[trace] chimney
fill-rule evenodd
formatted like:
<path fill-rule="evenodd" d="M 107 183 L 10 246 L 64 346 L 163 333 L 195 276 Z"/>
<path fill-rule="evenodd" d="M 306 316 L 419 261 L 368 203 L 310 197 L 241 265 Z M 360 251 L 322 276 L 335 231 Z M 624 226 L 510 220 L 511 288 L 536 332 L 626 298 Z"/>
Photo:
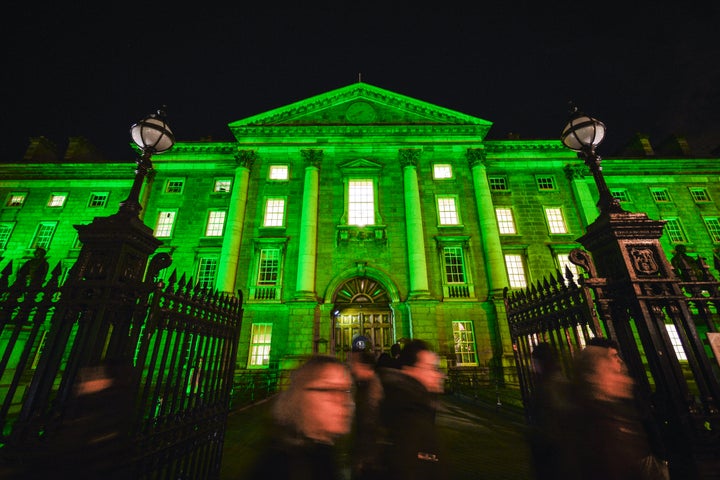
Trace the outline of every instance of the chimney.
<path fill-rule="evenodd" d="M 23 158 L 24 161 L 31 163 L 50 163 L 57 162 L 60 157 L 59 150 L 55 144 L 44 136 L 30 138 L 30 143 Z"/>

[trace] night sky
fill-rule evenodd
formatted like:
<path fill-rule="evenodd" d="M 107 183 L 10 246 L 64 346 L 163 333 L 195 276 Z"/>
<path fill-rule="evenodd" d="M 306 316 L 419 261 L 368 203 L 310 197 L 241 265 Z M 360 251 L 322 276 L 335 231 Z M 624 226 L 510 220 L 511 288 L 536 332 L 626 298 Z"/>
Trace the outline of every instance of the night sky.
<path fill-rule="evenodd" d="M 101 2 L 10 2 L 0 22 L 3 56 L 1 161 L 20 162 L 31 137 L 46 136 L 64 152 L 69 137 L 84 136 L 109 159 L 133 161 L 128 130 L 131 124 L 167 104 L 168 121 L 178 140 L 232 140 L 228 123 L 357 82 L 359 74 L 369 84 L 491 121 L 490 139 L 502 139 L 513 133 L 527 139 L 558 138 L 567 118 L 569 100 L 605 123 L 609 132 L 598 153 L 609 156 L 625 145 L 636 132 L 648 134 L 655 145 L 671 134 L 683 135 L 700 155 L 720 146 L 720 33 L 718 6 L 690 7 L 691 2 L 623 2 L 637 6 L 605 7 L 594 13 L 590 8 L 604 3 L 557 0 L 544 7 L 534 1 L 421 2 L 291 2 L 261 1 L 249 8 L 245 0 L 216 5 L 212 2 Z"/>

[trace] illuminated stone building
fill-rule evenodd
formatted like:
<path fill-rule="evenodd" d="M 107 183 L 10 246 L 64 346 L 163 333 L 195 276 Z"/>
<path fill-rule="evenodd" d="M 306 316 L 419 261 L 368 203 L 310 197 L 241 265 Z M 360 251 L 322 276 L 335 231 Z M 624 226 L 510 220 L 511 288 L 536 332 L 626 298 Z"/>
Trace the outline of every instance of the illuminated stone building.
<path fill-rule="evenodd" d="M 477 373 L 483 378 L 512 374 L 514 365 L 502 300 L 503 288 L 526 288 L 568 264 L 567 255 L 597 215 L 597 190 L 587 167 L 558 140 L 485 140 L 493 123 L 360 82 L 228 124 L 235 142 L 178 142 L 171 151 L 152 157 L 155 169 L 142 190 L 142 217 L 174 261 L 169 271 L 188 274 L 204 288 L 244 293 L 244 314 L 237 369 L 293 368 L 301 357 L 313 352 L 345 354 L 358 334 L 367 337 L 376 351 L 387 351 L 392 343 L 413 337 L 427 340 L 441 353 L 445 368 Z M 72 139 L 64 156 L 58 156 L 42 138 L 35 138 L 23 159 L 0 165 L 0 249 L 3 267 L 12 259 L 15 271 L 37 246 L 45 246 L 51 266 L 71 267 L 80 249 L 74 227 L 114 213 L 133 182 L 131 151 L 125 164 L 102 161 L 82 139 Z M 690 252 L 712 260 L 720 238 L 720 169 L 717 158 L 693 157 L 680 139 L 673 150 L 657 151 L 640 136 L 623 155 L 603 158 L 603 170 L 608 186 L 625 210 L 647 212 L 651 218 L 667 220 L 662 245 L 670 256 L 676 244 L 685 244 Z"/>

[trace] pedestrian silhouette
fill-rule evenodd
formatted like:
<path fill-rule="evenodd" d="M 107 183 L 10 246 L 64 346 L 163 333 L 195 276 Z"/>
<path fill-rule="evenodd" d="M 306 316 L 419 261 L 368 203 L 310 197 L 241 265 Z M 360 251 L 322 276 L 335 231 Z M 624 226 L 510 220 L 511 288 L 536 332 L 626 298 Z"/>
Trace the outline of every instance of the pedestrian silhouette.
<path fill-rule="evenodd" d="M 372 351 L 365 349 L 350 352 L 349 363 L 355 386 L 355 415 L 353 425 L 352 438 L 350 444 L 351 478 L 354 480 L 377 479 L 377 472 L 381 464 L 379 459 L 380 447 L 378 441 L 380 436 L 379 427 L 379 409 L 383 394 L 382 385 L 376 370 L 376 363 L 375 356 Z"/>
<path fill-rule="evenodd" d="M 577 472 L 573 465 L 575 460 L 567 456 L 566 441 L 569 429 L 574 428 L 568 421 L 572 416 L 574 406 L 571 395 L 570 383 L 563 372 L 556 351 L 548 342 L 541 342 L 533 349 L 531 355 L 533 370 L 533 388 L 528 410 L 529 424 L 529 443 L 538 480 L 549 479 L 577 479 Z"/>

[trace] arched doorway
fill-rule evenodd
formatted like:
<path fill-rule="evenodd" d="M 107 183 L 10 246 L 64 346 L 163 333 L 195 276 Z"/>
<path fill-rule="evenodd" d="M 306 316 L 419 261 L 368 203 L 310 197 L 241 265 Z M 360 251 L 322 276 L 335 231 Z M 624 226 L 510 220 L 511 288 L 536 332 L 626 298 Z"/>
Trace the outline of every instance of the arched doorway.
<path fill-rule="evenodd" d="M 390 300 L 387 290 L 379 281 L 366 277 L 354 277 L 341 284 L 336 291 L 334 298 L 333 323 L 334 350 L 337 356 L 343 360 L 347 360 L 347 354 L 352 348 L 352 341 L 356 336 L 361 335 L 369 339 L 373 350 L 378 355 L 383 352 L 389 352 L 391 346 L 394 341 L 393 328 L 393 313 L 390 307 Z"/>

